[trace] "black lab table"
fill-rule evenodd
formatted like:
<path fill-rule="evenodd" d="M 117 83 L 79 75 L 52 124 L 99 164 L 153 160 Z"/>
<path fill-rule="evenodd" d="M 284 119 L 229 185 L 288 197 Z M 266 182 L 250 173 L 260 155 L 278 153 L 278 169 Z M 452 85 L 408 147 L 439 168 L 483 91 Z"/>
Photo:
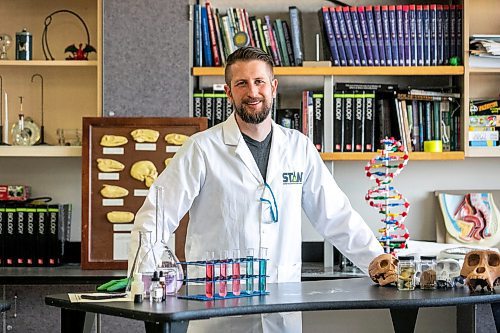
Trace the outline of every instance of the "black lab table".
<path fill-rule="evenodd" d="M 465 314 L 474 312 L 474 305 L 488 303 L 492 305 L 497 331 L 500 327 L 500 294 L 479 292 L 471 295 L 467 288 L 429 290 L 399 291 L 394 287 L 378 287 L 368 278 L 273 284 L 268 285 L 269 295 L 262 296 L 211 301 L 206 302 L 169 297 L 165 303 L 151 304 L 147 301 L 140 304 L 129 302 L 89 303 L 71 303 L 67 295 L 63 294 L 47 296 L 45 300 L 46 304 L 61 308 L 61 332 L 83 332 L 84 326 L 88 328 L 90 314 L 103 314 L 145 321 L 146 332 L 186 332 L 189 321 L 228 316 L 282 312 L 359 309 L 390 309 L 395 332 L 413 332 L 419 308 L 428 307 L 457 306 L 457 313 Z M 457 322 L 457 332 L 474 332 L 473 316 L 463 315 Z"/>

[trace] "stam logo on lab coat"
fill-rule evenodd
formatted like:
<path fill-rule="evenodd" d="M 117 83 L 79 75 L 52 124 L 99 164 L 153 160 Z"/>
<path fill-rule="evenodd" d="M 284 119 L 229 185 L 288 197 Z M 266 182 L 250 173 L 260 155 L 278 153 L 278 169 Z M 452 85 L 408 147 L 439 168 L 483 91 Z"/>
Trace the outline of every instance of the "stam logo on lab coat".
<path fill-rule="evenodd" d="M 285 172 L 282 174 L 283 184 L 285 185 L 302 184 L 303 172 Z"/>

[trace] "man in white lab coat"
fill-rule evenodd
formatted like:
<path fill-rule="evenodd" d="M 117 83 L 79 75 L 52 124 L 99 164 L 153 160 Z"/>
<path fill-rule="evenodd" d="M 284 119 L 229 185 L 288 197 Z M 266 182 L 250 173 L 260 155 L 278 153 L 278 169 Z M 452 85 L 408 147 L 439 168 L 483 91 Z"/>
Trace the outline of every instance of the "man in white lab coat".
<path fill-rule="evenodd" d="M 165 232 L 167 237 L 175 231 L 181 218 L 189 211 L 190 220 L 186 240 L 186 260 L 203 260 L 207 250 L 253 249 L 268 248 L 268 282 L 298 282 L 301 278 L 301 210 L 303 209 L 316 230 L 366 273 L 371 260 L 383 253 L 383 249 L 359 214 L 353 210 L 347 198 L 337 185 L 311 141 L 298 131 L 284 128 L 273 122 L 270 114 L 273 98 L 277 93 L 278 81 L 274 78 L 272 60 L 267 53 L 251 46 L 238 49 L 228 57 L 225 71 L 226 93 L 236 110 L 225 122 L 192 136 L 175 155 L 171 162 L 154 184 L 165 186 Z M 224 318 L 190 322 L 189 331 L 212 332 L 301 332 L 301 317 L 300 313 L 243 316 L 237 319 Z M 155 231 L 155 194 L 152 189 L 137 214 L 132 235 L 131 257 L 137 248 L 138 230 Z"/>

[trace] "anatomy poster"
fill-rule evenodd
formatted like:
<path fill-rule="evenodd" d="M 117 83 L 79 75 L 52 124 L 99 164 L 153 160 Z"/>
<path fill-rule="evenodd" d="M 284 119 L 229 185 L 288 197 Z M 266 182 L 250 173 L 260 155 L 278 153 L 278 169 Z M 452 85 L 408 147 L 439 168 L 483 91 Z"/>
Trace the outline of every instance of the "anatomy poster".
<path fill-rule="evenodd" d="M 475 245 L 489 247 L 497 247 L 500 242 L 500 232 L 498 227 L 498 223 L 500 215 L 499 211 L 494 201 L 492 193 L 472 193 L 460 194 L 438 193 L 438 199 L 446 231 L 445 239 L 446 243 L 460 243 L 470 245 Z"/>

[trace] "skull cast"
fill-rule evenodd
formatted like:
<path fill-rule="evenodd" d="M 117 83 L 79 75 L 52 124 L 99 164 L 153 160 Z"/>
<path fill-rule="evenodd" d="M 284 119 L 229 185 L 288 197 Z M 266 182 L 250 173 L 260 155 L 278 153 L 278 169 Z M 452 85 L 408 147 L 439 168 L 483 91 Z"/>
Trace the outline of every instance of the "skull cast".
<path fill-rule="evenodd" d="M 442 259 L 437 262 L 436 269 L 436 276 L 438 288 L 452 288 L 456 286 L 456 281 L 460 274 L 460 265 L 458 261 L 454 259 Z"/>
<path fill-rule="evenodd" d="M 373 259 L 369 266 L 369 274 L 372 280 L 382 286 L 395 283 L 397 280 L 397 267 L 398 261 L 393 255 L 389 254 L 382 254 Z"/>
<path fill-rule="evenodd" d="M 478 285 L 481 287 L 481 292 L 486 287 L 489 292 L 494 292 L 494 286 L 497 285 L 500 275 L 500 255 L 498 252 L 490 250 L 479 250 L 475 251 L 472 251 L 466 254 L 460 274 L 461 275 L 466 278 L 466 284 L 472 293 L 474 293 Z"/>

